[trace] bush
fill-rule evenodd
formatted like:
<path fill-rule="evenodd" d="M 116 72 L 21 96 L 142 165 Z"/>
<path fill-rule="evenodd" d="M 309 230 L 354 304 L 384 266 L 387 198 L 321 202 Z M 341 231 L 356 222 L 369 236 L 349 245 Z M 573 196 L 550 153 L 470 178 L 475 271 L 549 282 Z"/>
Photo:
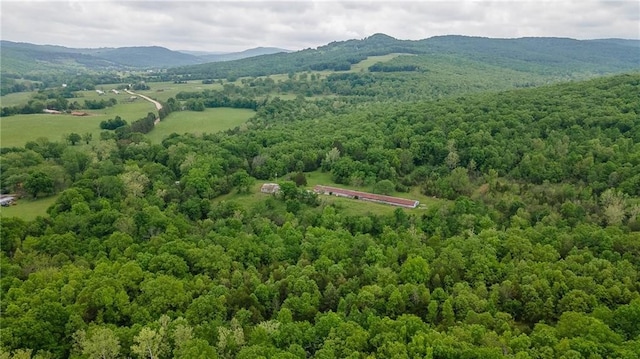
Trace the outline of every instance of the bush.
<path fill-rule="evenodd" d="M 119 127 L 127 125 L 127 122 L 120 117 L 121 116 L 117 116 L 113 119 L 111 119 L 104 121 L 103 120 L 100 124 L 100 128 L 104 130 L 114 130 Z"/>
<path fill-rule="evenodd" d="M 389 195 L 392 194 L 396 186 L 395 185 L 392 181 L 388 180 L 384 180 L 377 182 L 373 187 L 373 192 L 377 194 Z"/>

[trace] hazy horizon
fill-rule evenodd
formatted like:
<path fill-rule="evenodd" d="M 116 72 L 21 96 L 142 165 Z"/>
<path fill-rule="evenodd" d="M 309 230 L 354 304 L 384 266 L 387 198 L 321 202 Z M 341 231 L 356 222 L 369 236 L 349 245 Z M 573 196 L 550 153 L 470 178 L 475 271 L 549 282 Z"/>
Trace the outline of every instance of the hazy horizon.
<path fill-rule="evenodd" d="M 22 43 L 40 46 L 47 46 L 62 47 L 70 49 L 88 49 L 93 50 L 102 49 L 133 48 L 137 47 L 141 48 L 148 47 L 161 47 L 170 50 L 190 54 L 198 53 L 202 55 L 221 55 L 234 53 L 238 53 L 251 50 L 273 48 L 293 52 L 304 50 L 307 48 L 293 49 L 288 49 L 272 46 L 259 46 L 233 51 L 197 50 L 175 49 L 163 46 L 155 45 L 138 45 L 114 47 L 71 47 L 57 44 L 45 43 L 36 43 L 21 41 L 16 41 L 9 39 L 3 39 L 1 40 L 16 43 Z M 583 39 L 567 38 L 569 39 L 589 41 L 606 40 L 640 41 L 640 39 L 622 38 L 603 38 Z M 436 35 L 432 37 L 449 36 L 455 36 L 478 37 L 480 36 L 474 36 L 455 34 L 448 34 L 446 35 Z M 509 38 L 487 37 L 483 38 L 500 39 L 519 39 L 517 38 Z M 329 41 L 328 43 L 319 45 L 318 47 L 326 45 L 333 41 Z M 563 38 L 559 37 L 550 36 L 546 38 Z M 341 41 L 354 40 L 352 39 L 346 39 Z M 356 40 L 361 40 L 365 38 L 355 39 Z M 408 39 L 397 39 L 400 40 L 410 40 Z M 419 41 L 423 39 L 415 39 Z M 526 37 L 519 37 L 522 38 L 528 38 Z M 535 37 L 528 37 L 531 38 L 537 38 Z"/>
<path fill-rule="evenodd" d="M 102 48 L 148 46 L 159 46 L 178 51 L 236 52 L 257 47 L 275 47 L 294 51 L 321 46 L 330 42 L 364 38 L 382 32 L 397 39 L 414 40 L 446 35 L 457 35 L 495 38 L 560 37 L 584 40 L 614 38 L 636 40 L 640 39 L 640 1 L 464 1 L 412 1 L 402 2 L 380 1 L 251 1 L 102 1 L 5 1 L 0 2 L 1 38 L 9 41 L 77 48 Z"/>

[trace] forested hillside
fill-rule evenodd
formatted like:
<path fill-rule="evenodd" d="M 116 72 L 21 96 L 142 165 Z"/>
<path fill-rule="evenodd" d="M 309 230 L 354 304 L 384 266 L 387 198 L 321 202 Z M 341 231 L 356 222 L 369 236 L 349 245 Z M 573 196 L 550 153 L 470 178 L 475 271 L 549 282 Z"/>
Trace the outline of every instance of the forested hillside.
<path fill-rule="evenodd" d="M 383 34 L 376 34 L 365 39 L 335 42 L 313 49 L 308 49 L 288 54 L 282 53 L 222 63 L 213 63 L 171 68 L 166 73 L 167 78 L 187 77 L 193 79 L 235 78 L 249 76 L 261 76 L 293 72 L 330 70 L 335 71 L 347 71 L 353 65 L 369 57 L 395 53 L 415 55 L 419 62 L 430 64 L 436 68 L 451 61 L 463 61 L 470 62 L 477 66 L 499 66 L 504 69 L 530 74 L 562 76 L 590 73 L 611 73 L 637 70 L 640 66 L 640 49 L 635 41 L 623 43 L 612 40 L 578 40 L 562 38 L 537 38 L 499 39 L 459 36 L 440 36 L 417 41 L 396 39 Z M 395 71 L 407 71 L 406 67 Z M 408 68 L 413 71 L 419 68 Z"/>
<path fill-rule="evenodd" d="M 190 64 L 195 64 L 203 62 L 198 57 L 180 52 L 170 50 L 166 48 L 157 46 L 140 46 L 136 47 L 125 47 L 110 49 L 92 49 L 90 53 L 95 57 L 107 60 L 125 67 L 134 68 L 160 68 Z"/>
<path fill-rule="evenodd" d="M 416 358 L 639 358 L 640 342 L 640 73 L 556 85 L 425 101 L 401 102 L 380 96 L 381 103 L 358 102 L 358 97 L 283 100 L 268 98 L 258 107 L 256 117 L 232 131 L 199 136 L 175 134 L 154 146 L 142 134 L 123 131 L 107 134 L 86 148 L 42 140 L 2 151 L 2 189 L 36 196 L 61 191 L 47 215 L 30 222 L 1 216 L 1 346 L 5 357 L 30 351 L 55 358 Z M 365 190 L 389 182 L 398 196 L 419 193 L 429 199 L 418 209 L 390 209 L 383 213 L 355 214 L 338 202 L 309 193 L 302 178 L 325 175 L 338 185 Z M 257 185 L 278 176 L 282 189 L 277 195 L 258 194 Z M 211 93 L 185 95 L 184 100 L 205 101 Z"/>

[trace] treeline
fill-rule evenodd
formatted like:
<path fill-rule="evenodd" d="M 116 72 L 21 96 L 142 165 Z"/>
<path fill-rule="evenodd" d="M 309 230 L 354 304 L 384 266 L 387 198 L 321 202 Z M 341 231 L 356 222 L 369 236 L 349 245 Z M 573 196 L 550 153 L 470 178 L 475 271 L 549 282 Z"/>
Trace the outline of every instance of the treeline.
<path fill-rule="evenodd" d="M 236 108 L 240 108 L 256 110 L 259 105 L 258 101 L 254 98 L 240 95 L 239 92 L 245 92 L 241 90 L 236 92 L 234 85 L 225 85 L 225 90 L 221 91 L 211 90 L 205 90 L 201 92 L 181 92 L 177 93 L 175 99 L 185 102 L 185 107 L 187 110 L 198 111 L 202 111 L 206 108 L 218 108 L 223 107 Z"/>
<path fill-rule="evenodd" d="M 117 104 L 117 100 L 114 98 L 110 98 L 109 100 L 105 99 L 85 100 L 84 103 L 84 108 L 95 110 L 98 109 L 104 109 L 104 108 L 113 106 Z"/>
<path fill-rule="evenodd" d="M 0 85 L 0 97 L 12 93 L 33 91 L 42 88 L 43 84 L 39 82 L 30 81 L 17 78 L 13 78 L 2 73 L 2 82 Z"/>
<path fill-rule="evenodd" d="M 375 64 L 368 67 L 369 72 L 407 72 L 416 71 L 420 70 L 420 67 L 416 65 L 394 65 L 388 64 L 381 62 Z"/>
<path fill-rule="evenodd" d="M 131 131 L 135 133 L 141 133 L 145 134 L 151 131 L 155 125 L 156 115 L 150 112 L 146 117 L 142 118 L 131 123 Z"/>
<path fill-rule="evenodd" d="M 2 73 L 2 83 L 0 83 L 0 91 L 1 95 L 17 92 L 22 92 L 38 90 L 52 90 L 61 89 L 63 85 L 67 85 L 62 90 L 71 91 L 78 91 L 95 90 L 97 85 L 101 85 L 119 83 L 128 83 L 137 84 L 144 80 L 146 76 L 133 73 L 128 73 L 124 75 L 112 71 L 100 73 L 69 73 L 51 71 L 46 73 L 33 73 L 21 75 Z"/>
<path fill-rule="evenodd" d="M 129 125 L 126 120 L 122 119 L 119 115 L 114 118 L 100 122 L 100 128 L 106 131 L 101 134 L 102 139 L 107 139 L 130 140 L 134 133 L 143 134 L 149 133 L 155 127 L 156 116 L 154 113 L 149 112 L 147 116 L 134 121 Z M 111 130 L 114 131 L 113 133 L 107 132 Z"/>

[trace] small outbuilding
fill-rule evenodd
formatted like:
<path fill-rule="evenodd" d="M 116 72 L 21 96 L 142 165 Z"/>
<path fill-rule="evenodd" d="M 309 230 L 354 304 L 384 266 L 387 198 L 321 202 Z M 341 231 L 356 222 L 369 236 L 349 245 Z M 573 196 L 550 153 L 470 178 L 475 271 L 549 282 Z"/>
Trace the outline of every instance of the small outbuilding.
<path fill-rule="evenodd" d="M 261 192 L 263 193 L 272 194 L 276 193 L 280 191 L 280 187 L 278 184 L 274 183 L 266 183 L 261 186 Z"/>

